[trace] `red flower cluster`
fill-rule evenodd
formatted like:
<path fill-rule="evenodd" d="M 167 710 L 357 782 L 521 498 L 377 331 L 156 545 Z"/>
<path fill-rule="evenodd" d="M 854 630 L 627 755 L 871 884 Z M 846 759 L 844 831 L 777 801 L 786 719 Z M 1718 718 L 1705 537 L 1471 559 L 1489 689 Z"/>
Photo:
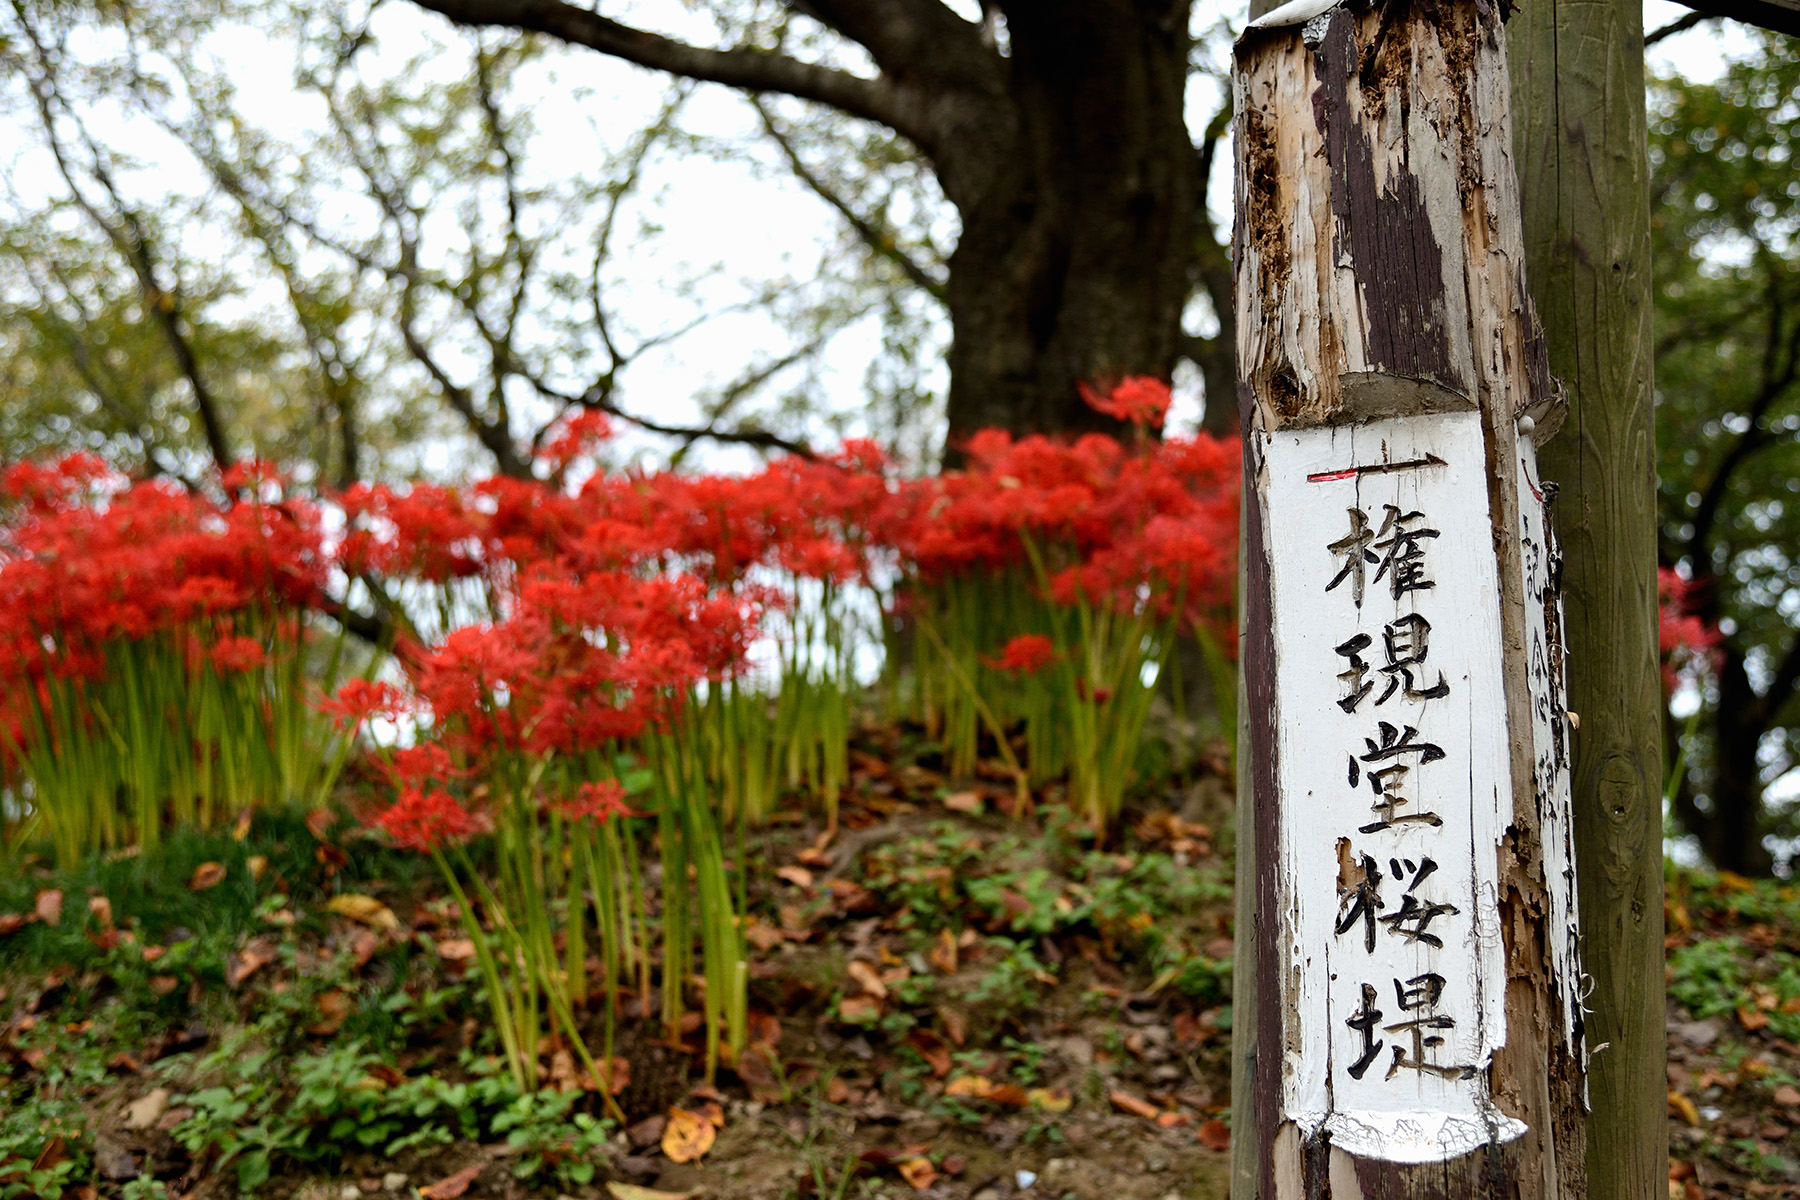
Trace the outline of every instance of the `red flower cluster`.
<path fill-rule="evenodd" d="M 1172 398 L 1168 383 L 1150 376 L 1129 376 L 1114 385 L 1106 395 L 1101 395 L 1085 382 L 1078 384 L 1078 390 L 1084 402 L 1097 412 L 1140 427 L 1148 426 L 1159 429 L 1163 426 Z"/>
<path fill-rule="evenodd" d="M 1070 443 L 1035 435 L 1019 439 L 998 431 L 983 431 L 967 444 L 968 470 L 921 481 L 900 490 L 882 534 L 899 553 L 904 570 L 928 583 L 976 571 L 992 571 L 1027 562 L 1029 541 L 1053 572 L 1050 598 L 1062 604 L 1082 600 L 1132 609 L 1149 598 L 1166 616 L 1178 613 L 1190 622 L 1219 618 L 1229 610 L 1235 589 L 1239 458 L 1235 444 L 1204 435 L 1160 442 L 1133 454 L 1109 436 L 1089 435 Z"/>
<path fill-rule="evenodd" d="M 1701 585 L 1668 568 L 1658 568 L 1659 646 L 1665 683 L 1671 691 L 1677 686 L 1679 669 L 1688 662 L 1710 661 L 1722 639 L 1722 633 L 1695 613 L 1701 602 Z"/>
<path fill-rule="evenodd" d="M 420 852 L 432 852 L 447 844 L 458 844 L 486 831 L 488 823 L 482 816 L 464 807 L 445 791 L 409 787 L 403 789 L 396 803 L 376 815 L 370 823 L 385 832 L 397 847 Z"/>
<path fill-rule="evenodd" d="M 1050 664 L 1056 657 L 1054 644 L 1048 636 L 1037 634 L 1024 634 L 1010 639 L 997 658 L 983 660 L 992 669 L 1009 671 L 1019 674 L 1034 674 Z"/>
<path fill-rule="evenodd" d="M 613 779 L 594 783 L 586 783 L 579 786 L 574 797 L 555 803 L 556 811 L 567 820 L 602 825 L 617 817 L 641 817 L 648 814 L 632 810 L 625 802 L 625 791 L 622 785 Z"/>
<path fill-rule="evenodd" d="M 257 465 L 232 474 L 215 492 L 188 492 L 166 482 L 129 483 L 90 456 L 10 470 L 0 486 L 0 680 L 99 672 L 107 644 L 170 630 L 198 638 L 197 660 L 222 673 L 252 669 L 274 648 L 246 636 L 240 613 L 269 613 L 298 635 L 298 615 L 322 600 L 334 569 L 381 585 L 388 595 L 418 595 L 476 580 L 495 620 L 451 629 L 432 646 L 402 648 L 413 696 L 381 684 L 351 683 L 324 707 L 349 729 L 380 713 L 414 712 L 471 769 L 490 752 L 579 753 L 631 738 L 668 720 L 694 685 L 742 671 L 764 612 L 792 602 L 783 580 L 891 585 L 895 574 L 930 585 L 954 576 L 1044 567 L 1048 597 L 1225 625 L 1235 582 L 1238 448 L 1203 435 L 1126 445 L 1098 434 L 1071 441 L 984 431 L 966 445 L 967 469 L 921 480 L 897 480 L 874 444 L 854 441 L 826 459 L 783 458 L 746 477 L 598 471 L 565 488 L 564 471 L 609 434 L 604 419 L 578 418 L 550 439 L 540 455 L 556 483 L 494 477 L 467 487 L 359 485 L 338 498 L 344 520 L 333 544 L 322 505 L 288 496 L 279 477 Z M 1167 386 L 1135 377 L 1088 402 L 1139 425 L 1158 425 L 1167 406 Z M 1036 671 L 1048 661 L 1040 641 L 1026 636 L 1002 652 L 1005 670 Z M 449 779 L 449 761 L 419 765 L 412 786 Z"/>
<path fill-rule="evenodd" d="M 248 464 L 219 479 L 217 489 L 191 491 L 166 481 L 130 482 L 90 455 L 75 455 L 51 465 L 16 464 L 0 477 L 0 716 L 13 746 L 25 744 L 24 711 L 51 704 L 44 686 L 51 679 L 99 680 L 106 674 L 108 649 L 121 643 L 166 638 L 192 673 L 206 668 L 225 676 L 255 670 L 274 654 L 294 652 L 303 634 L 296 616 L 323 597 L 330 567 L 317 504 L 287 495 L 281 478 L 262 464 Z"/>

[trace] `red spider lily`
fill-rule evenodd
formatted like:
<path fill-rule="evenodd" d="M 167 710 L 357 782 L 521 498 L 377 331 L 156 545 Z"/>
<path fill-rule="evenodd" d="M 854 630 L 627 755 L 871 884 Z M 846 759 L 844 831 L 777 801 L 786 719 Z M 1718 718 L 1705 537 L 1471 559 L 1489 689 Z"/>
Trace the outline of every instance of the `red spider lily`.
<path fill-rule="evenodd" d="M 359 728 L 372 717 L 396 714 L 405 710 L 406 701 L 403 693 L 392 684 L 358 678 L 349 681 L 339 688 L 334 697 L 320 701 L 318 706 L 321 711 L 334 717 L 339 728 Z"/>
<path fill-rule="evenodd" d="M 547 440 L 536 452 L 536 457 L 559 471 L 564 469 L 577 458 L 592 450 L 594 446 L 610 439 L 615 431 L 607 414 L 596 411 L 584 411 L 562 420 L 555 435 Z"/>
<path fill-rule="evenodd" d="M 1096 412 L 1141 427 L 1162 428 L 1171 400 L 1170 388 L 1166 382 L 1150 376 L 1128 376 L 1113 386 L 1104 397 L 1084 382 L 1078 384 L 1078 390 L 1084 402 Z"/>
<path fill-rule="evenodd" d="M 424 853 L 434 852 L 446 844 L 459 844 L 486 831 L 487 823 L 480 815 L 465 808 L 446 792 L 436 789 L 428 791 L 409 786 L 402 791 L 395 804 L 375 815 L 370 824 L 386 833 L 396 847 Z"/>
<path fill-rule="evenodd" d="M 262 666 L 268 658 L 262 642 L 250 637 L 232 636 L 215 642 L 208 653 L 208 657 L 214 668 L 222 674 L 234 674 L 247 672 Z"/>
<path fill-rule="evenodd" d="M 1021 674 L 1035 674 L 1056 659 L 1055 645 L 1049 637 L 1037 634 L 1026 634 L 1017 636 L 1008 641 L 1001 654 L 996 658 L 982 660 L 991 668 Z"/>
<path fill-rule="evenodd" d="M 569 820 L 602 825 L 617 817 L 641 817 L 647 814 L 633 810 L 625 803 L 625 789 L 616 780 L 582 783 L 573 798 L 555 801 L 553 806 L 560 815 Z"/>
<path fill-rule="evenodd" d="M 1686 664 L 1711 662 L 1723 637 L 1721 631 L 1694 613 L 1702 601 L 1703 585 L 1698 581 L 1686 579 L 1671 568 L 1658 568 L 1659 612 L 1659 646 L 1665 685 L 1672 691 L 1678 684 L 1679 670 Z"/>
<path fill-rule="evenodd" d="M 440 744 L 433 742 L 423 742 L 413 746 L 392 751 L 386 766 L 389 775 L 402 786 L 421 787 L 428 781 L 446 782 L 467 777 L 474 773 L 470 770 L 457 768 L 448 750 Z"/>

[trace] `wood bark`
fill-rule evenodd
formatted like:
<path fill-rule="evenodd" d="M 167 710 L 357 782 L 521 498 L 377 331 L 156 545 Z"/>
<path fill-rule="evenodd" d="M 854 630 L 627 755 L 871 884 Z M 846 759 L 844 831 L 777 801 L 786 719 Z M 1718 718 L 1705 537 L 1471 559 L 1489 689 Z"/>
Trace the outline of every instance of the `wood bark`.
<path fill-rule="evenodd" d="M 1237 48 L 1237 348 L 1245 472 L 1238 958 L 1234 1060 L 1234 1194 L 1243 1198 L 1585 1196 L 1582 1030 L 1564 773 L 1569 731 L 1562 708 L 1560 627 L 1543 524 L 1547 492 L 1533 479 L 1534 446 L 1554 433 L 1563 411 L 1528 294 L 1510 124 L 1506 47 L 1499 11 L 1489 4 L 1361 0 L 1246 33 Z M 1312 430 L 1355 445 L 1416 437 L 1453 415 L 1477 433 L 1471 505 L 1493 523 L 1481 541 L 1493 554 L 1492 718 L 1503 732 L 1501 759 L 1468 785 L 1476 801 L 1491 776 L 1493 823 L 1475 823 L 1476 877 L 1491 880 L 1473 917 L 1502 983 L 1492 998 L 1491 1055 L 1469 1069 L 1489 1117 L 1485 1138 L 1443 1138 L 1444 1154 L 1427 1162 L 1331 1120 L 1337 1065 L 1311 1061 L 1338 1053 L 1345 1013 L 1304 1019 L 1322 956 L 1304 943 L 1309 881 L 1295 877 L 1294 813 L 1310 802 L 1293 788 L 1297 759 L 1314 753 L 1293 727 L 1297 698 L 1275 685 L 1292 674 L 1278 630 L 1292 627 L 1296 547 L 1269 532 L 1293 521 L 1270 502 L 1284 473 L 1273 456 Z M 1340 840 L 1337 898 L 1348 904 L 1351 866 Z M 1327 1081 L 1308 1094 L 1306 1076 Z"/>
<path fill-rule="evenodd" d="M 1570 707 L 1582 718 L 1575 742 L 1574 787 L 1585 968 L 1593 979 L 1587 1020 L 1593 1055 L 1588 1149 L 1592 1196 L 1606 1200 L 1659 1196 L 1667 1188 L 1659 694 L 1656 659 L 1655 504 L 1648 176 L 1641 5 L 1623 0 L 1528 0 L 1510 22 L 1516 136 L 1529 276 L 1546 326 L 1551 367 L 1566 385 L 1570 406 L 1568 431 L 1545 449 L 1544 470 L 1563 485 L 1556 518 L 1565 553 L 1564 586 L 1568 617 Z"/>

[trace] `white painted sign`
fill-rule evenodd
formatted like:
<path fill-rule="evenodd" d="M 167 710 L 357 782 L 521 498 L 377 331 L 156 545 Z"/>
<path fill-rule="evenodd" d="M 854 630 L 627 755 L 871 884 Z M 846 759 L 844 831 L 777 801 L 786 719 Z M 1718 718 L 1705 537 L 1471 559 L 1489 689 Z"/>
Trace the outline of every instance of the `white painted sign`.
<path fill-rule="evenodd" d="M 1283 1076 L 1286 1113 L 1308 1137 L 1323 1131 L 1334 1145 L 1361 1157 L 1412 1163 L 1442 1161 L 1526 1131 L 1491 1103 L 1485 1077 L 1494 1050 L 1504 1044 L 1504 962 L 1496 903 L 1497 853 L 1513 797 L 1501 659 L 1500 593 L 1480 417 L 1470 410 L 1258 435 L 1266 487 L 1276 665 L 1280 858 L 1291 947 L 1285 988 L 1291 1013 Z M 1533 629 L 1549 644 L 1541 607 Z"/>

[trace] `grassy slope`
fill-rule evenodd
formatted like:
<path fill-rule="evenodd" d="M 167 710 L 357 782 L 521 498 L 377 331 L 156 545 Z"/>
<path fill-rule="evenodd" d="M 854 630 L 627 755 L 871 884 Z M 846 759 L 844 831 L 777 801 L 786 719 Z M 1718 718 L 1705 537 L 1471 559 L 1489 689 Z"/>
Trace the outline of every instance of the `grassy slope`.
<path fill-rule="evenodd" d="M 1034 1194 L 1143 1198 L 1224 1195 L 1221 1116 L 1227 1103 L 1229 864 L 1201 827 L 1162 809 L 1102 847 L 1043 815 L 1017 820 L 996 810 L 1006 790 L 957 792 L 889 739 L 859 755 L 854 797 L 834 838 L 797 810 L 752 836 L 752 1002 L 761 1049 L 707 1088 L 692 1044 L 664 1045 L 654 1024 L 626 1017 L 619 1034 L 632 1076 L 620 1094 L 631 1128 L 607 1126 L 596 1096 L 579 1090 L 522 1097 L 489 1060 L 480 1000 L 455 946 L 459 931 L 425 862 L 381 848 L 344 823 L 312 829 L 299 817 L 258 819 L 240 836 L 179 834 L 154 852 L 59 873 L 26 861 L 0 877 L 0 914 L 29 914 L 60 891 L 58 922 L 34 919 L 0 938 L 0 1199 L 47 1194 L 61 1182 L 80 1196 L 339 1196 L 347 1182 L 375 1189 L 403 1174 L 409 1188 L 474 1170 L 467 1195 L 599 1195 L 609 1179 L 731 1197 L 1014 1194 L 1024 1171 L 1038 1176 Z M 1670 868 L 1669 883 L 1669 1099 L 1673 1196 L 1796 1195 L 1800 1171 L 1800 889 Z M 723 1117 L 714 1146 L 699 1162 L 676 1164 L 662 1150 L 670 1106 L 712 1112 Z M 370 896 L 392 915 L 358 921 L 328 908 L 339 895 Z M 1188 817 L 1218 816 L 1218 781 L 1202 780 L 1186 795 Z"/>

